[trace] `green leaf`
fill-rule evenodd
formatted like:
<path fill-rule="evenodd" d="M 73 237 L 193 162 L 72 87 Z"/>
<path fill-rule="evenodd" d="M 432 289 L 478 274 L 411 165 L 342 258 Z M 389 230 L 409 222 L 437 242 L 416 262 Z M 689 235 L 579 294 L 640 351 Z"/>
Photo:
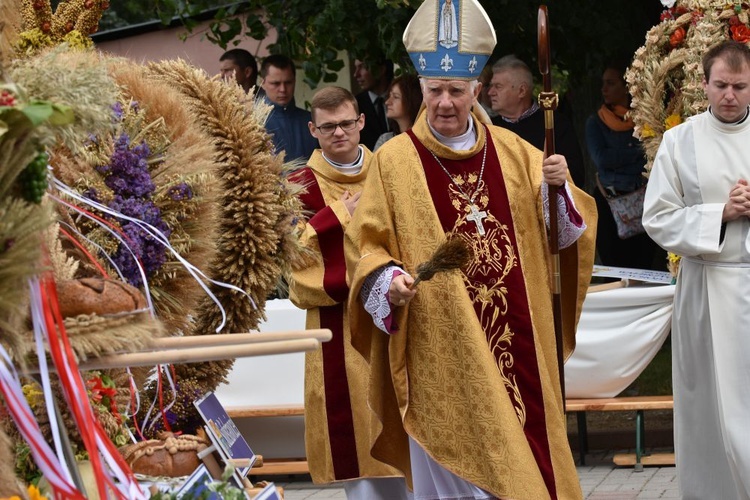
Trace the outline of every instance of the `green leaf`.
<path fill-rule="evenodd" d="M 33 126 L 36 126 L 47 121 L 52 116 L 53 112 L 52 104 L 50 103 L 38 101 L 35 101 L 28 104 L 21 109 L 21 111 L 31 122 Z"/>
<path fill-rule="evenodd" d="M 324 76 L 323 75 L 323 80 L 325 83 L 329 83 L 336 82 L 338 79 L 338 74 L 334 72 L 326 72 Z"/>
<path fill-rule="evenodd" d="M 72 108 L 68 106 L 59 104 L 52 104 L 52 114 L 49 118 L 49 124 L 57 126 L 66 125 L 74 122 L 76 117 Z"/>

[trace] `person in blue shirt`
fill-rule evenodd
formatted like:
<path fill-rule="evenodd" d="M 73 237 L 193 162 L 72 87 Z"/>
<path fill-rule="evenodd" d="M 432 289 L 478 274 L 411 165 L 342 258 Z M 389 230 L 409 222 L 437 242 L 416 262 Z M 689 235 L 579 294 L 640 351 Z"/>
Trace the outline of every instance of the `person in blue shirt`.
<path fill-rule="evenodd" d="M 285 151 L 285 161 L 299 159 L 306 161 L 318 146 L 318 141 L 309 134 L 308 124 L 311 120 L 311 113 L 295 105 L 294 96 L 296 77 L 296 68 L 294 62 L 288 57 L 281 55 L 270 55 L 264 59 L 261 65 L 262 87 L 265 93 L 265 100 L 272 105 L 273 109 L 266 122 L 266 130 L 272 137 L 276 152 Z"/>
<path fill-rule="evenodd" d="M 593 194 L 599 214 L 596 242 L 599 259 L 603 265 L 629 268 L 665 270 L 666 266 L 666 256 L 650 238 L 647 234 L 643 233 L 624 239 L 619 239 L 614 217 L 605 197 L 620 195 L 634 191 L 647 181 L 644 177 L 646 158 L 638 140 L 633 135 L 634 124 L 627 115 L 630 99 L 624 77 L 626 62 L 615 60 L 607 65 L 602 76 L 602 91 L 603 103 L 600 109 L 589 117 L 586 123 L 586 144 L 591 158 L 597 169 L 597 186 Z"/>

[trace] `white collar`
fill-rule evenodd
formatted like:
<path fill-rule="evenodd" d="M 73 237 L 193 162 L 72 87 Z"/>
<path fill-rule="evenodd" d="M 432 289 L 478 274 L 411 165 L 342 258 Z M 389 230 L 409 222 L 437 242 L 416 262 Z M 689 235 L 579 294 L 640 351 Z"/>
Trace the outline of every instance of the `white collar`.
<path fill-rule="evenodd" d="M 428 119 L 428 125 L 435 138 L 442 144 L 454 150 L 461 151 L 470 149 L 476 144 L 477 136 L 474 127 L 473 119 L 470 116 L 469 121 L 469 125 L 467 131 L 459 136 L 449 137 L 443 135 L 439 133 L 430 125 Z"/>
<path fill-rule="evenodd" d="M 364 160 L 364 152 L 361 144 L 358 148 L 358 156 L 353 162 L 349 163 L 342 163 L 336 162 L 330 159 L 321 151 L 323 158 L 332 166 L 338 171 L 344 174 L 349 175 L 355 175 L 361 172 Z"/>

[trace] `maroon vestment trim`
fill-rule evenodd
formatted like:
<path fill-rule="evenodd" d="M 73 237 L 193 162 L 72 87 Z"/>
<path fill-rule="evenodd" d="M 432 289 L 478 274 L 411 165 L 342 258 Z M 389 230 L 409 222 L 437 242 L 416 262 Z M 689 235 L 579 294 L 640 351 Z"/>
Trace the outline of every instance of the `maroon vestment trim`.
<path fill-rule="evenodd" d="M 320 328 L 329 328 L 332 332 L 332 339 L 322 344 L 323 369 L 327 423 L 334 475 L 337 480 L 356 478 L 360 476 L 352 410 L 345 362 L 344 339 L 344 305 L 348 295 L 348 288 L 346 284 L 346 270 L 343 249 L 344 234 L 339 221 L 332 209 L 326 206 L 322 192 L 313 171 L 307 167 L 296 172 L 291 180 L 306 186 L 306 191 L 300 197 L 306 209 L 314 213 L 309 222 L 317 233 L 324 264 L 324 288 L 327 294 L 340 303 L 332 306 L 319 307 Z"/>
<path fill-rule="evenodd" d="M 326 205 L 324 198 L 312 169 L 306 167 L 293 177 L 294 181 L 303 183 L 306 187 L 306 191 L 300 197 L 304 205 L 315 214 L 308 221 L 314 229 L 318 236 L 318 242 L 325 268 L 323 287 L 326 292 L 332 299 L 338 302 L 345 302 L 348 297 L 349 288 L 346 282 L 346 264 L 343 245 L 344 237 L 344 231 L 338 218 L 333 210 Z"/>
<path fill-rule="evenodd" d="M 345 364 L 344 337 L 343 319 L 344 315 L 344 304 L 340 303 L 333 306 L 325 306 L 320 308 L 320 328 L 330 328 L 333 334 L 331 340 L 322 344 L 326 401 L 326 412 L 328 424 L 328 429 L 334 473 L 337 480 L 356 478 L 360 476 L 359 469 L 351 403 Z"/>
<path fill-rule="evenodd" d="M 526 285 L 522 270 L 513 220 L 502 170 L 489 130 L 485 126 L 487 141 L 487 151 L 485 169 L 482 180 L 485 185 L 473 200 L 480 211 L 486 211 L 491 216 L 483 221 L 489 238 L 507 235 L 509 241 L 499 242 L 497 249 L 511 244 L 520 261 L 503 277 L 498 270 L 475 267 L 469 275 L 464 268 L 464 274 L 471 284 L 491 288 L 501 278 L 509 291 L 504 295 L 507 305 L 495 294 L 491 306 L 507 311 L 503 317 L 514 334 L 510 345 L 505 349 L 491 348 L 499 364 L 501 354 L 510 353 L 514 361 L 511 367 L 505 366 L 504 373 L 514 375 L 526 410 L 525 434 L 552 499 L 557 499 L 556 488 L 547 433 L 545 411 Z M 459 233 L 469 241 L 479 239 L 474 222 L 459 224 L 459 217 L 465 217 L 467 202 L 459 196 L 449 178 L 429 151 L 410 129 L 408 133 L 420 157 L 430 193 L 444 231 Z M 465 193 L 471 195 L 478 184 L 469 182 L 469 173 L 478 177 L 481 167 L 483 154 L 481 148 L 473 157 L 460 160 L 439 159 L 442 164 L 454 178 L 461 177 L 465 183 L 462 188 Z M 490 319 L 485 318 L 487 308 L 470 292 L 476 313 L 489 340 L 493 333 L 490 329 Z M 486 261 L 489 256 L 477 255 L 474 260 Z M 509 395 L 514 402 L 514 397 L 509 387 Z M 533 203 L 530 199 L 521 203 Z"/>

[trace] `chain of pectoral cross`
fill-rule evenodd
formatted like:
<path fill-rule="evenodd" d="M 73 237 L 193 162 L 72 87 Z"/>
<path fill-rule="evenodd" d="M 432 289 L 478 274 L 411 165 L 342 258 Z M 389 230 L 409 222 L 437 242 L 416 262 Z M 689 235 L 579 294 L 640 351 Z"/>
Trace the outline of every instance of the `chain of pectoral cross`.
<path fill-rule="evenodd" d="M 478 207 L 474 204 L 474 199 L 480 191 L 482 187 L 483 172 L 485 168 L 487 149 L 487 142 L 484 144 L 482 162 L 475 190 L 470 196 L 466 194 L 462 188 L 457 182 L 435 154 L 434 152 L 430 151 L 433 157 L 452 183 L 458 190 L 464 199 L 468 202 L 470 213 L 465 216 L 465 219 L 475 224 L 477 231 L 481 236 L 485 236 L 485 229 L 482 220 L 488 217 L 486 211 L 479 211 Z"/>

